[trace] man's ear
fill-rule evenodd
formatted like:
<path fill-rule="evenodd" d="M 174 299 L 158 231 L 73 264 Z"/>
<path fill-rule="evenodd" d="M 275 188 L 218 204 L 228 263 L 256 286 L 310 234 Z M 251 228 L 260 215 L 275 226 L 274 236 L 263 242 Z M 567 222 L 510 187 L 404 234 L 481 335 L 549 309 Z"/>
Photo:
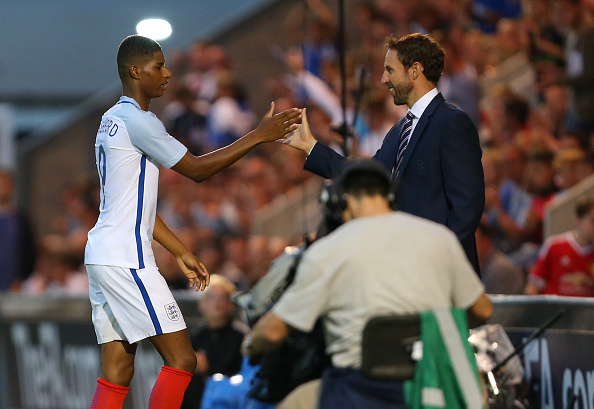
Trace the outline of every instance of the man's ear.
<path fill-rule="evenodd" d="M 347 222 L 353 219 L 353 208 L 356 204 L 356 198 L 353 196 L 345 193 L 343 198 L 346 204 L 345 208 L 342 213 L 342 219 L 343 223 Z"/>
<path fill-rule="evenodd" d="M 412 66 L 411 67 L 411 72 L 413 79 L 417 79 L 420 74 L 424 71 L 424 67 L 418 62 L 414 62 Z"/>
<path fill-rule="evenodd" d="M 128 71 L 129 76 L 133 79 L 139 79 L 140 66 L 134 65 L 134 64 L 129 66 Z"/>

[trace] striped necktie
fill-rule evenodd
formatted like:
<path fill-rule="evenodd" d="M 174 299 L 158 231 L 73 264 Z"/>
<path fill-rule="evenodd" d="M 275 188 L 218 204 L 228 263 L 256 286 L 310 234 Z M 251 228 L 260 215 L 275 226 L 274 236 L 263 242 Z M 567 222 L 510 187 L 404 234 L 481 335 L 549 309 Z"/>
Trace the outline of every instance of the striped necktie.
<path fill-rule="evenodd" d="M 413 113 L 409 111 L 406 115 L 402 133 L 400 137 L 400 141 L 397 153 L 396 160 L 396 166 L 394 171 L 396 178 L 399 173 L 399 168 L 402 162 L 403 154 L 407 147 L 409 143 L 411 136 L 412 125 L 412 121 L 415 117 Z"/>

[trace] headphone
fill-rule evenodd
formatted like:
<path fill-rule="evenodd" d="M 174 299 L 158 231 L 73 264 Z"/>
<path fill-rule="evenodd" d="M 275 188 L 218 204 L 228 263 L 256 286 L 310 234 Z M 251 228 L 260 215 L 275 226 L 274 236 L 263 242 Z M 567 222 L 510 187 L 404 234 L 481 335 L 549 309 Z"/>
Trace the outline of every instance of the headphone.
<path fill-rule="evenodd" d="M 342 213 L 347 207 L 345 187 L 345 182 L 354 174 L 361 172 L 373 173 L 383 179 L 388 187 L 388 194 L 386 197 L 390 207 L 395 210 L 397 206 L 396 193 L 396 187 L 392 182 L 389 173 L 379 161 L 373 159 L 361 158 L 346 159 L 339 168 L 333 180 L 328 180 L 324 183 L 319 197 L 319 201 L 322 206 L 325 216 L 329 218 L 335 223 L 342 224 Z"/>

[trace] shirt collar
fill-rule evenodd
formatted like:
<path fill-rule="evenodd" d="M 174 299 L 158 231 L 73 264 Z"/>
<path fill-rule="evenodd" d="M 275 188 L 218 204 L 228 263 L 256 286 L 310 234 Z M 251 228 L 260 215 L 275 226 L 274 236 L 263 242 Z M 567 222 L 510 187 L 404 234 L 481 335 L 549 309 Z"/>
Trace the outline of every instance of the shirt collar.
<path fill-rule="evenodd" d="M 422 115 L 427 107 L 430 103 L 439 93 L 438 88 L 434 88 L 428 92 L 423 96 L 411 107 L 409 111 L 415 116 L 415 119 L 419 119 Z"/>
<path fill-rule="evenodd" d="M 137 101 L 135 99 L 125 96 L 121 96 L 117 104 L 131 104 L 138 108 L 140 111 L 141 109 L 141 108 Z"/>

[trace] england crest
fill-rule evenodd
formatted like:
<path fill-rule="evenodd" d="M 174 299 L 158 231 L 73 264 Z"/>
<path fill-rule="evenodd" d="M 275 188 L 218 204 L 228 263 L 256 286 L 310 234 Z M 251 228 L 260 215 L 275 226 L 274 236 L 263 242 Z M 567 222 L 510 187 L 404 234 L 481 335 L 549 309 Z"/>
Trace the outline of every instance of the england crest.
<path fill-rule="evenodd" d="M 164 306 L 168 317 L 171 321 L 178 321 L 180 317 L 180 312 L 177 304 L 174 302 L 175 303 L 171 303 Z"/>

